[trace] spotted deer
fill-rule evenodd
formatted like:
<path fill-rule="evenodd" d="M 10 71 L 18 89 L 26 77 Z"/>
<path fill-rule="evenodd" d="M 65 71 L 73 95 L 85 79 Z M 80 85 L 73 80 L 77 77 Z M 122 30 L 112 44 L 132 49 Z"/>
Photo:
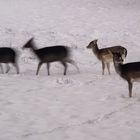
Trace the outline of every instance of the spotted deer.
<path fill-rule="evenodd" d="M 132 91 L 133 83 L 136 82 L 140 82 L 140 62 L 134 62 L 123 64 L 123 60 L 122 56 L 118 53 L 114 53 L 113 55 L 113 59 L 114 65 L 116 71 L 120 76 L 122 78 L 127 81 L 128 85 L 129 95 L 129 97 L 132 97 Z"/>
<path fill-rule="evenodd" d="M 113 54 L 111 53 L 116 53 L 114 52 L 121 54 L 122 58 L 124 59 L 127 55 L 127 49 L 121 46 L 116 46 L 110 47 L 99 49 L 97 42 L 99 40 L 95 40 L 91 41 L 87 47 L 88 49 L 92 49 L 93 52 L 97 58 L 97 59 L 101 61 L 102 65 L 102 75 L 104 75 L 104 71 L 106 66 L 107 66 L 108 72 L 110 75 L 110 63 L 113 62 Z"/>

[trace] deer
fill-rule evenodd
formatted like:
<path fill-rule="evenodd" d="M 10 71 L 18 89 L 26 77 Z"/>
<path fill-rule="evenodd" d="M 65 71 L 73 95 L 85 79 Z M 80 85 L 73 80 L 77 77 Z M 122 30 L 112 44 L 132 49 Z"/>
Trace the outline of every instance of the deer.
<path fill-rule="evenodd" d="M 99 49 L 97 42 L 98 40 L 96 39 L 92 41 L 91 41 L 87 47 L 85 48 L 90 49 L 92 49 L 93 52 L 99 61 L 101 61 L 102 65 L 102 75 L 104 75 L 104 72 L 106 65 L 108 70 L 109 75 L 111 74 L 110 69 L 110 63 L 114 62 L 113 61 L 113 55 L 112 53 L 116 52 L 121 54 L 122 58 L 125 59 L 127 55 L 127 49 L 121 46 L 114 46 L 105 48 Z"/>
<path fill-rule="evenodd" d="M 49 76 L 50 74 L 50 63 L 54 62 L 58 62 L 57 61 L 61 63 L 64 67 L 64 73 L 62 74 L 66 75 L 67 71 L 67 67 L 68 67 L 67 63 L 69 63 L 75 66 L 79 72 L 79 69 L 77 65 L 74 60 L 73 61 L 70 57 L 70 47 L 64 46 L 62 45 L 50 46 L 38 49 L 35 44 L 34 42 L 34 38 L 32 37 L 33 38 L 29 39 L 25 45 L 24 44 L 22 48 L 23 50 L 29 48 L 30 48 L 32 52 L 36 55 L 39 61 L 37 68 L 36 75 L 38 75 L 40 69 L 43 63 L 46 63 L 47 65 L 47 71 Z"/>
<path fill-rule="evenodd" d="M 114 66 L 116 71 L 120 76 L 122 78 L 127 81 L 128 85 L 129 95 L 129 97 L 132 97 L 132 93 L 133 83 L 136 82 L 140 82 L 140 60 L 139 62 L 135 62 L 127 63 L 123 64 L 123 60 L 122 56 L 118 53 L 113 53 L 113 58 Z"/>
<path fill-rule="evenodd" d="M 10 70 L 10 66 L 7 64 L 12 63 L 15 68 L 16 68 L 17 74 L 19 74 L 19 68 L 17 62 L 17 52 L 15 51 L 16 50 L 9 47 L 1 47 L 0 50 L 0 63 L 4 63 L 8 66 L 7 67 L 6 73 L 8 73 Z M 3 74 L 3 69 L 1 64 L 0 65 L 2 72 Z"/>

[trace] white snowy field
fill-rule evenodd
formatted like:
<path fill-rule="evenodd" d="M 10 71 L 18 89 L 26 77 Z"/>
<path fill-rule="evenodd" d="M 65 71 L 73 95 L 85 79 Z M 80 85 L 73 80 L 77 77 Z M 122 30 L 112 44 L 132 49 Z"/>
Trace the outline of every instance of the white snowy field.
<path fill-rule="evenodd" d="M 0 46 L 9 46 L 18 50 L 19 54 L 18 61 L 21 73 L 17 75 L 13 66 L 8 74 L 0 74 L 0 140 L 119 140 L 140 140 L 140 83 L 135 83 L 133 90 L 133 97 L 129 99 L 128 94 L 127 82 L 121 79 L 116 73 L 112 64 L 110 76 L 107 72 L 103 77 L 101 74 L 101 63 L 97 60 L 92 51 L 86 49 L 87 44 L 94 39 L 99 39 L 98 43 L 100 48 L 116 45 L 121 45 L 127 48 L 128 54 L 125 62 L 140 61 L 140 43 L 140 0 L 134 0 L 61 0 L 0 0 Z M 63 67 L 58 63 L 53 63 L 50 69 L 51 75 L 47 77 L 46 66 L 43 65 L 38 76 L 35 75 L 38 61 L 29 50 L 22 50 L 21 48 L 33 35 L 38 48 L 54 45 L 67 45 L 71 47 L 73 51 L 73 58 L 77 63 L 80 69 L 80 73 L 71 65 L 69 65 L 67 75 L 63 77 Z"/>

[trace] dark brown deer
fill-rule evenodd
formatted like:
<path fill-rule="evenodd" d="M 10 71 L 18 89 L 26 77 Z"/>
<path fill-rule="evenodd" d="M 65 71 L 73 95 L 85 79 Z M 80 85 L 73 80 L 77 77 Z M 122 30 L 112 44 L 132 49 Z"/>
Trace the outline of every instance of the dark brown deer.
<path fill-rule="evenodd" d="M 1 47 L 0 50 L 0 63 L 6 63 L 7 65 L 7 69 L 6 73 L 8 73 L 10 69 L 9 65 L 8 64 L 8 63 L 12 63 L 15 67 L 18 75 L 19 73 L 19 68 L 17 62 L 17 53 L 14 49 L 7 47 Z M 2 65 L 0 64 L 1 69 L 2 69 Z"/>
<path fill-rule="evenodd" d="M 127 56 L 127 49 L 121 46 L 116 46 L 105 48 L 99 49 L 98 46 L 97 41 L 99 40 L 95 40 L 91 41 L 87 47 L 88 49 L 92 49 L 93 52 L 97 58 L 101 61 L 102 65 L 102 75 L 104 75 L 105 66 L 107 66 L 108 72 L 110 75 L 110 62 L 113 62 L 113 54 L 111 53 L 120 53 L 123 59 Z"/>
<path fill-rule="evenodd" d="M 122 78 L 128 82 L 129 96 L 130 97 L 132 97 L 132 92 L 133 82 L 139 82 L 140 80 L 140 62 L 135 62 L 123 64 L 123 60 L 122 56 L 118 53 L 114 53 L 113 55 L 113 59 L 116 72 L 122 77 L 120 78 Z"/>
<path fill-rule="evenodd" d="M 53 62 L 59 61 L 64 67 L 64 75 L 66 75 L 67 69 L 67 63 L 71 63 L 72 64 L 79 70 L 74 60 L 70 59 L 70 48 L 69 48 L 65 46 L 56 46 L 46 47 L 39 49 L 36 48 L 36 46 L 33 41 L 33 38 L 31 38 L 22 48 L 22 49 L 29 48 L 30 48 L 33 53 L 38 57 L 39 61 L 38 67 L 37 68 L 36 75 L 38 75 L 40 68 L 43 63 L 46 63 L 47 65 L 48 76 L 49 74 L 50 76 L 49 66 L 50 68 L 50 63 Z"/>

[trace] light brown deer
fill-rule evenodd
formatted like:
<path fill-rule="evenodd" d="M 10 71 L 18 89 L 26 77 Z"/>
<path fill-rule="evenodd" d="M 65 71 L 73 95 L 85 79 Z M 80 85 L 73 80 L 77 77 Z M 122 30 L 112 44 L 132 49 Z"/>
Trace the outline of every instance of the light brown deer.
<path fill-rule="evenodd" d="M 120 78 L 122 78 L 128 82 L 129 96 L 130 97 L 132 97 L 132 92 L 133 82 L 140 82 L 140 62 L 135 62 L 123 64 L 123 60 L 121 55 L 118 53 L 114 53 L 113 55 L 113 59 L 116 72 L 122 77 Z"/>
<path fill-rule="evenodd" d="M 113 54 L 111 53 L 117 53 L 121 54 L 122 58 L 124 59 L 127 55 L 127 49 L 121 46 L 116 46 L 105 48 L 99 49 L 98 46 L 97 41 L 99 40 L 95 40 L 91 41 L 87 47 L 88 49 L 92 49 L 93 52 L 97 58 L 101 61 L 102 65 L 102 75 L 104 75 L 105 66 L 107 66 L 108 72 L 110 75 L 110 62 L 113 62 Z"/>

